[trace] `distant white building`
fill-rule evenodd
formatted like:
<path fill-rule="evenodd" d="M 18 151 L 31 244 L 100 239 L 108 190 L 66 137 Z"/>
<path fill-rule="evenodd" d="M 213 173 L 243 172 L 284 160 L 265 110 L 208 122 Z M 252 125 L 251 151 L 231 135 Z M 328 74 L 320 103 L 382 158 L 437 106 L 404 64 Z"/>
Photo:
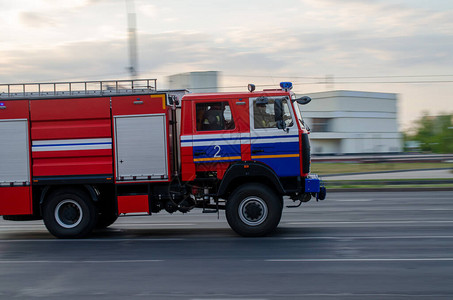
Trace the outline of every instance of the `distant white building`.
<path fill-rule="evenodd" d="M 170 89 L 185 89 L 195 93 L 200 93 L 217 92 L 219 84 L 218 83 L 218 71 L 204 71 L 202 72 L 190 72 L 177 74 L 168 76 L 169 86 Z"/>
<path fill-rule="evenodd" d="M 402 140 L 401 135 L 398 131 L 397 116 L 397 95 L 392 93 L 381 93 L 338 90 L 308 94 L 313 99 L 310 103 L 301 107 L 303 118 L 311 129 L 310 139 L 311 143 L 311 153 L 316 154 L 380 153 L 402 152 Z"/>

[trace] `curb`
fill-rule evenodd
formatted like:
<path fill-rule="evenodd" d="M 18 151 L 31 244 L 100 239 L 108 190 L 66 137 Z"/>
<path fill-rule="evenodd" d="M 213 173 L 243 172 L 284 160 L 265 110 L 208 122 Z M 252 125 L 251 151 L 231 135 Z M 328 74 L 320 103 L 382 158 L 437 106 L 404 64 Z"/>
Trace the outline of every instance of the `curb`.
<path fill-rule="evenodd" d="M 403 185 L 423 185 L 444 184 L 453 184 L 453 179 L 429 179 L 425 180 L 421 179 L 414 179 L 410 180 L 404 179 L 389 180 L 385 180 L 381 179 L 382 180 L 331 180 L 323 181 L 326 187 L 334 188 L 343 185 L 390 185 L 394 186 Z"/>
<path fill-rule="evenodd" d="M 320 178 L 325 177 L 341 176 L 352 175 L 360 175 L 373 174 L 392 173 L 406 172 L 417 171 L 424 171 L 443 170 L 452 170 L 452 168 L 434 168 L 430 169 L 419 169 L 399 170 L 393 170 L 383 171 L 365 172 L 345 173 L 331 174 L 319 175 Z"/>

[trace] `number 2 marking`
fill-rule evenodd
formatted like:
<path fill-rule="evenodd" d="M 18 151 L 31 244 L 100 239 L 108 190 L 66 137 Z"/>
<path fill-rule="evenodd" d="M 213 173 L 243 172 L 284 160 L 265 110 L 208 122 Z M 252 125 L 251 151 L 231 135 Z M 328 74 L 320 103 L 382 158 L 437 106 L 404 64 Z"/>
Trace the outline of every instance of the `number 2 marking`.
<path fill-rule="evenodd" d="M 217 151 L 214 155 L 214 157 L 221 157 L 219 154 L 221 150 L 221 147 L 218 145 L 217 145 L 213 148 L 216 149 L 217 149 Z"/>

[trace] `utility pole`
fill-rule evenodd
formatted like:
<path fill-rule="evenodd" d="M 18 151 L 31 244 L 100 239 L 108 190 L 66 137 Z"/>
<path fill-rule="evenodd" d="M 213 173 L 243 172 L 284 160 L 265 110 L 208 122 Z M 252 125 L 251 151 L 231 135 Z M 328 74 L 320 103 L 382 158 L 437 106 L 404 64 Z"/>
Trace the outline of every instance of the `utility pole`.
<path fill-rule="evenodd" d="M 136 78 L 138 73 L 137 66 L 137 49 L 136 26 L 136 17 L 135 8 L 133 0 L 126 0 L 127 13 L 128 25 L 128 35 L 129 61 L 129 65 L 128 69 L 132 78 Z"/>

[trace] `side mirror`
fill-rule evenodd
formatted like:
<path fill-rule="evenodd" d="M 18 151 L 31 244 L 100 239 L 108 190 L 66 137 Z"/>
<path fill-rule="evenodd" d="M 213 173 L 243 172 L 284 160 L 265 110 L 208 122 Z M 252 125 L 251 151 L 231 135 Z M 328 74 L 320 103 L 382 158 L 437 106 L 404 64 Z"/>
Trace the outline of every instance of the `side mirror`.
<path fill-rule="evenodd" d="M 307 104 L 312 100 L 311 98 L 307 96 L 303 96 L 303 97 L 295 99 L 295 101 L 299 104 L 303 105 Z"/>

